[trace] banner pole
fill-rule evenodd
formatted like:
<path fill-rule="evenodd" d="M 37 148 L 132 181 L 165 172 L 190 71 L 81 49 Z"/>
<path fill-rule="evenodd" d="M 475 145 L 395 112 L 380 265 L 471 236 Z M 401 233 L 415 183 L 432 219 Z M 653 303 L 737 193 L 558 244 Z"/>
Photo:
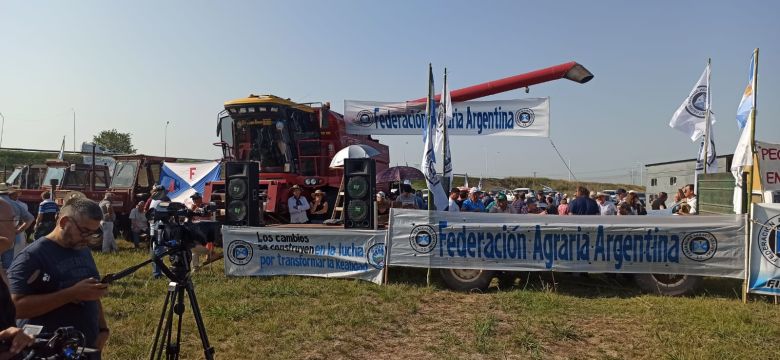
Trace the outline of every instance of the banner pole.
<path fill-rule="evenodd" d="M 708 147 L 710 140 L 710 106 L 711 108 L 710 93 L 711 62 L 711 58 L 708 58 L 707 69 L 707 87 L 706 102 L 705 124 L 704 145 L 703 152 L 704 150 L 703 159 L 703 174 L 706 175 L 709 161 L 708 152 Z M 698 183 L 697 185 L 697 193 L 698 191 Z"/>
<path fill-rule="evenodd" d="M 751 254 L 752 230 L 751 232 L 752 224 L 748 215 L 745 218 L 746 231 L 745 240 L 745 276 L 743 280 L 742 293 L 742 303 L 747 305 L 748 299 L 748 280 L 750 276 L 750 261 L 749 259 Z"/>
<path fill-rule="evenodd" d="M 752 89 L 753 105 L 749 115 L 750 127 L 750 140 L 749 142 L 751 159 L 753 162 L 748 178 L 747 189 L 747 196 L 746 198 L 748 211 L 747 220 L 751 225 L 747 230 L 748 246 L 746 249 L 746 278 L 744 285 L 743 303 L 746 304 L 748 296 L 748 287 L 747 274 L 749 274 L 750 256 L 750 245 L 752 241 L 752 223 L 754 215 L 754 208 L 752 200 L 753 185 L 753 180 L 757 167 L 757 162 L 755 158 L 755 128 L 757 105 L 757 91 L 758 55 L 759 48 L 754 49 L 754 56 Z"/>

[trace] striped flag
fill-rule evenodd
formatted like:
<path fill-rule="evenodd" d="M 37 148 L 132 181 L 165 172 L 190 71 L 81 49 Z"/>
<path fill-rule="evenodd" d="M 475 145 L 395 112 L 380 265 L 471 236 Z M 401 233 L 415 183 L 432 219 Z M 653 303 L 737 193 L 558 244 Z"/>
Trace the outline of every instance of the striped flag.
<path fill-rule="evenodd" d="M 751 58 L 749 69 L 749 80 L 747 85 L 744 90 L 738 109 L 736 117 L 737 124 L 740 129 L 744 129 L 748 120 L 750 112 L 754 105 L 753 98 L 754 78 L 755 52 Z"/>

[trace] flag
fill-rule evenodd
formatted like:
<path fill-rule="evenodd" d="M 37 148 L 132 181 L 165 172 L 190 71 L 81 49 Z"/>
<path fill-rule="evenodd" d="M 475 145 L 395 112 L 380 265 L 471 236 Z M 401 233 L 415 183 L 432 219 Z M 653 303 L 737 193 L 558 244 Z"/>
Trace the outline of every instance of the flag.
<path fill-rule="evenodd" d="M 752 125 L 750 121 L 747 121 L 747 126 L 743 129 L 733 156 L 731 168 L 731 171 L 735 179 L 738 186 L 742 186 L 741 181 L 742 179 L 741 174 L 743 170 L 751 168 L 753 164 L 753 156 L 751 144 L 751 139 Z"/>
<path fill-rule="evenodd" d="M 481 176 L 478 182 L 477 189 L 477 190 L 481 191 L 482 189 L 482 185 L 483 185 Z"/>
<path fill-rule="evenodd" d="M 464 176 L 464 187 L 468 189 L 469 187 L 468 176 L 466 173 Z"/>
<path fill-rule="evenodd" d="M 429 64 L 429 86 L 426 107 L 426 125 L 424 131 L 425 141 L 424 152 L 421 164 L 422 171 L 426 179 L 427 187 L 429 191 L 429 203 L 433 200 L 436 209 L 443 211 L 448 207 L 448 198 L 442 186 L 441 181 L 436 172 L 435 165 L 435 153 L 434 144 L 435 128 L 437 120 L 436 113 L 436 107 L 434 95 L 434 86 L 432 70 Z"/>
<path fill-rule="evenodd" d="M 442 178 L 448 178 L 451 185 L 453 181 L 452 165 L 449 138 L 445 141 L 447 137 L 447 125 L 452 119 L 453 114 L 451 96 L 448 88 L 446 71 L 445 69 L 444 84 L 438 109 L 437 118 L 435 144 L 435 151 L 440 152 L 443 156 L 443 173 Z"/>
<path fill-rule="evenodd" d="M 164 162 L 160 176 L 160 184 L 166 188 L 167 194 L 171 201 L 184 203 L 193 194 L 197 192 L 203 194 L 204 189 L 207 182 L 219 180 L 220 168 L 220 163 L 217 161 L 209 162 L 185 163 L 174 163 Z"/>
<path fill-rule="evenodd" d="M 64 160 L 64 156 L 65 140 L 65 136 L 63 136 L 63 138 L 60 151 L 58 155 L 57 159 L 61 161 Z"/>
<path fill-rule="evenodd" d="M 750 111 L 754 104 L 753 98 L 754 76 L 754 68 L 756 60 L 756 55 L 755 52 L 751 58 L 749 69 L 748 83 L 744 90 L 738 109 L 736 117 L 737 124 L 740 129 L 744 129 L 748 120 Z"/>
<path fill-rule="evenodd" d="M 669 126 L 682 132 L 690 137 L 691 141 L 695 141 L 705 133 L 705 116 L 706 112 L 709 108 L 709 88 L 708 84 L 709 80 L 710 68 L 709 63 L 700 78 L 688 96 L 674 114 L 669 124 Z"/>
<path fill-rule="evenodd" d="M 709 126 L 709 135 L 705 137 L 709 142 L 707 150 L 706 171 L 708 173 L 714 173 L 718 172 L 717 156 L 715 146 L 714 131 L 713 126 Z M 701 174 L 704 170 L 705 163 L 704 156 L 704 144 L 705 139 L 703 137 L 700 147 L 695 170 L 696 174 Z M 710 118 L 714 120 L 714 114 L 710 113 Z"/>

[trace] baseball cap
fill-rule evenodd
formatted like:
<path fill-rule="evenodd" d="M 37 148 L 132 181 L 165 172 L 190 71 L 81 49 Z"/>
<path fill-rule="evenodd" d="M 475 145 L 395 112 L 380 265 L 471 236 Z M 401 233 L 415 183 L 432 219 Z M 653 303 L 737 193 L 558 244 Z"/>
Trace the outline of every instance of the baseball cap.
<path fill-rule="evenodd" d="M 499 193 L 496 198 L 498 202 L 499 201 L 507 201 L 507 196 L 505 194 L 501 193 Z"/>
<path fill-rule="evenodd" d="M 481 192 L 478 188 L 474 187 L 472 187 L 469 192 L 470 193 L 481 193 Z"/>

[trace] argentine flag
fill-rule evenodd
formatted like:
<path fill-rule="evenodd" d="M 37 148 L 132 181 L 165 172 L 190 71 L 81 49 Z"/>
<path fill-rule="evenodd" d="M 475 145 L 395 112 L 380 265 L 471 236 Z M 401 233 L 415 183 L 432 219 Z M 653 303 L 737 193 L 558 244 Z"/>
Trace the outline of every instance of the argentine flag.
<path fill-rule="evenodd" d="M 746 86 L 737 111 L 736 120 L 739 128 L 744 129 L 748 120 L 751 109 L 754 105 L 753 100 L 754 74 L 755 58 L 755 52 L 751 58 L 749 70 L 749 80 L 747 86 Z"/>

